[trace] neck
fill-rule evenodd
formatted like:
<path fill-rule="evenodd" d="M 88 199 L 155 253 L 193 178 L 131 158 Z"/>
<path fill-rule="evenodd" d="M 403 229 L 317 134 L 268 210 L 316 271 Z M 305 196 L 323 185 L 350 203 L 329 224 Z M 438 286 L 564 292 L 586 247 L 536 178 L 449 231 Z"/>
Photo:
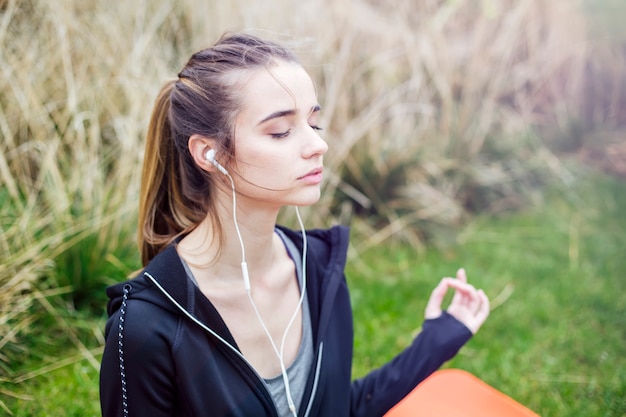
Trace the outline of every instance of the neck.
<path fill-rule="evenodd" d="M 284 250 L 282 243 L 275 234 L 274 230 L 279 209 L 271 209 L 261 210 L 256 207 L 252 209 L 238 200 L 237 209 L 237 223 L 235 223 L 232 211 L 232 201 L 218 206 L 218 211 L 222 220 L 222 241 L 211 238 L 215 235 L 213 225 L 209 217 L 202 222 L 179 243 L 178 248 L 179 255 L 191 266 L 198 281 L 207 279 L 224 283 L 240 283 L 242 279 L 241 265 L 243 260 L 242 246 L 239 235 L 240 233 L 245 253 L 245 260 L 250 271 L 269 271 L 275 260 L 279 250 Z"/>

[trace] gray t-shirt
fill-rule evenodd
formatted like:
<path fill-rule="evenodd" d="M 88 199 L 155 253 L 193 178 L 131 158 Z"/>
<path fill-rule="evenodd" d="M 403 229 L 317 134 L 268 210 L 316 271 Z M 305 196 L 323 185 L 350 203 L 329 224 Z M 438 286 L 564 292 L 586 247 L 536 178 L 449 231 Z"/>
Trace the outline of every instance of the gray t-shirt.
<path fill-rule="evenodd" d="M 296 358 L 292 364 L 287 368 L 287 372 L 292 398 L 297 409 L 302 399 L 306 383 L 313 360 L 313 346 L 311 322 L 308 301 L 305 295 L 302 305 L 302 337 L 300 347 Z M 287 398 L 282 376 L 280 374 L 273 378 L 265 380 L 267 386 L 277 407 L 279 417 L 288 417 L 292 416 L 288 406 Z M 278 229 L 276 231 L 283 241 L 289 254 L 294 261 L 296 268 L 296 274 L 301 290 L 303 280 L 301 256 L 293 242 Z"/>

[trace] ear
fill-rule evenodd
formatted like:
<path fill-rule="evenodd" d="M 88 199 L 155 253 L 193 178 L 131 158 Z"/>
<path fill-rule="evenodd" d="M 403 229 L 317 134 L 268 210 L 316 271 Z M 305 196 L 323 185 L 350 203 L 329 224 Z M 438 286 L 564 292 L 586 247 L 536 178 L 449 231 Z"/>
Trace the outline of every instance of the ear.
<path fill-rule="evenodd" d="M 202 169 L 209 172 L 212 172 L 216 170 L 216 168 L 211 162 L 206 159 L 206 155 L 209 150 L 215 147 L 216 141 L 213 139 L 202 136 L 198 134 L 193 134 L 189 139 L 188 144 L 188 148 L 193 159 L 196 164 Z"/>

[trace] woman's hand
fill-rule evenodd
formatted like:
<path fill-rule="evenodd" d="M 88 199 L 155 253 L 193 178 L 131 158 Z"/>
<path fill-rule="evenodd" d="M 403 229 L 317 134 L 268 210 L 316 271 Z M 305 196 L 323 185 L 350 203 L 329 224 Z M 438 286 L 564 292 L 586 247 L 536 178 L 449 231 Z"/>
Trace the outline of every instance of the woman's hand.
<path fill-rule="evenodd" d="M 425 310 L 425 319 L 433 319 L 439 317 L 442 313 L 442 303 L 448 289 L 452 288 L 455 292 L 450 305 L 446 311 L 462 323 L 474 334 L 478 331 L 489 315 L 489 301 L 483 290 L 476 290 L 472 285 L 467 283 L 467 278 L 464 269 L 457 270 L 457 278 L 443 278 L 434 290 L 431 295 Z"/>

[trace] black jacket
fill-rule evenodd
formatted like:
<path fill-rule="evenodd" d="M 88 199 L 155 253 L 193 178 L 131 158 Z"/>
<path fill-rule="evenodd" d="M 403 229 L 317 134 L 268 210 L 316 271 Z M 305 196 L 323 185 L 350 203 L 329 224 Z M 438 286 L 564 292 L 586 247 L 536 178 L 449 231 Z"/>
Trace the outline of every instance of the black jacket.
<path fill-rule="evenodd" d="M 260 377 L 239 352 L 235 341 L 214 307 L 188 278 L 174 246 L 170 246 L 152 260 L 141 275 L 130 281 L 118 284 L 107 289 L 110 300 L 108 306 L 109 319 L 106 328 L 106 344 L 102 361 L 100 382 L 102 412 L 104 417 L 123 416 L 122 402 L 126 401 L 130 417 L 191 416 L 242 416 L 252 417 L 277 416 L 273 402 Z M 298 408 L 299 416 L 322 417 L 363 416 L 380 417 L 424 379 L 454 355 L 471 336 L 471 331 L 447 313 L 436 319 L 424 321 L 422 330 L 409 347 L 390 362 L 361 379 L 351 382 L 353 335 L 351 306 L 344 274 L 349 233 L 347 228 L 338 226 L 327 230 L 314 230 L 307 232 L 307 292 L 313 331 L 314 359 L 302 401 Z M 282 229 L 301 251 L 301 233 Z M 127 300 L 123 299 L 124 287 L 127 291 Z M 122 370 L 126 384 L 122 389 Z"/>

